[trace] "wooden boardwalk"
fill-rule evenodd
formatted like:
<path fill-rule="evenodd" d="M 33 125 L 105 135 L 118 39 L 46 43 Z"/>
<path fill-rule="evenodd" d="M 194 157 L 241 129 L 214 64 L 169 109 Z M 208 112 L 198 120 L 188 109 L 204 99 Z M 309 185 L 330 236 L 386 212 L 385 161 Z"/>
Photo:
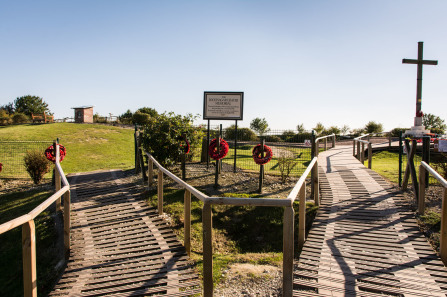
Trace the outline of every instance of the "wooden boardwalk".
<path fill-rule="evenodd" d="M 314 223 L 299 259 L 295 266 L 294 285 L 294 296 L 423 296 L 447 296 L 447 270 L 419 230 L 413 214 L 405 208 L 402 195 L 397 192 L 375 172 L 366 168 L 352 156 L 352 146 L 341 146 L 319 154 L 319 160 L 322 202 L 319 213 Z"/>
<path fill-rule="evenodd" d="M 155 209 L 149 207 L 140 199 L 132 184 L 126 184 L 121 171 L 103 171 L 76 175 L 71 179 L 72 191 L 72 247 L 69 263 L 63 275 L 50 296 L 189 296 L 201 293 L 200 281 L 194 267 L 190 264 L 184 248 L 171 230 L 158 215 Z"/>

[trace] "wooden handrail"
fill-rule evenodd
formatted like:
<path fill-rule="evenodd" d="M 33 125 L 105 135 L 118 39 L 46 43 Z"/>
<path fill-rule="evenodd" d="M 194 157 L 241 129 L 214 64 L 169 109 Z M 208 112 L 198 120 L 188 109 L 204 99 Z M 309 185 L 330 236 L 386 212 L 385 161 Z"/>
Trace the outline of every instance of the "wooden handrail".
<path fill-rule="evenodd" d="M 440 236 L 440 255 L 441 259 L 446 266 L 447 264 L 447 226 L 445 226 L 447 222 L 447 181 L 435 170 L 431 166 L 422 160 L 419 169 L 419 191 L 418 208 L 418 212 L 421 216 L 425 214 L 425 200 L 426 178 L 426 173 L 430 174 L 437 179 L 439 183 L 443 186 L 443 190 L 441 212 L 441 220 L 440 227 L 441 225 Z"/>
<path fill-rule="evenodd" d="M 35 228 L 34 219 L 45 210 L 53 203 L 57 202 L 64 195 L 64 236 L 65 258 L 68 259 L 70 248 L 70 186 L 61 167 L 59 162 L 60 158 L 59 153 L 59 146 L 57 143 L 55 146 L 56 153 L 55 174 L 60 176 L 60 178 L 64 186 L 61 188 L 56 185 L 56 192 L 28 213 L 0 225 L 0 234 L 4 233 L 18 226 L 22 226 L 22 243 L 23 265 L 23 272 L 24 294 L 25 297 L 37 297 L 37 286 L 36 263 L 36 243 L 35 236 L 36 232 Z"/>
<path fill-rule="evenodd" d="M 280 207 L 284 207 L 283 236 L 283 296 L 292 296 L 293 292 L 293 270 L 294 248 L 294 216 L 293 203 L 299 195 L 300 201 L 299 207 L 300 219 L 300 227 L 298 231 L 298 245 L 301 249 L 305 240 L 305 214 L 306 210 L 305 195 L 305 181 L 309 174 L 316 168 L 318 168 L 318 158 L 315 156 L 286 199 L 272 198 L 246 198 L 224 197 L 210 197 L 196 189 L 181 179 L 159 164 L 152 155 L 143 150 L 148 158 L 148 167 L 149 173 L 147 176 L 149 186 L 153 184 L 153 166 L 157 166 L 159 176 L 157 188 L 158 195 L 158 208 L 159 214 L 163 213 L 162 209 L 163 197 L 163 174 L 165 174 L 180 186 L 185 189 L 184 226 L 184 245 L 189 255 L 190 251 L 191 245 L 190 241 L 191 219 L 190 212 L 191 194 L 203 202 L 202 214 L 203 238 L 203 292 L 204 296 L 213 296 L 213 280 L 212 273 L 213 269 L 212 234 L 212 216 L 211 205 L 241 205 Z M 318 192 L 318 177 L 315 184 Z M 315 197 L 319 197 L 318 193 Z"/>
<path fill-rule="evenodd" d="M 364 163 L 365 155 L 365 145 L 367 145 L 368 153 L 368 168 L 371 169 L 372 167 L 372 144 L 369 138 L 371 136 L 376 135 L 380 135 L 388 133 L 389 135 L 389 144 L 391 147 L 391 132 L 382 132 L 380 133 L 371 133 L 362 135 L 357 137 L 353 139 L 353 156 L 357 155 L 357 159 L 361 162 Z M 368 137 L 368 140 L 363 140 L 360 138 L 365 138 L 363 137 Z M 356 151 L 356 143 L 357 145 L 357 154 Z M 360 143 L 362 147 L 360 150 Z"/>

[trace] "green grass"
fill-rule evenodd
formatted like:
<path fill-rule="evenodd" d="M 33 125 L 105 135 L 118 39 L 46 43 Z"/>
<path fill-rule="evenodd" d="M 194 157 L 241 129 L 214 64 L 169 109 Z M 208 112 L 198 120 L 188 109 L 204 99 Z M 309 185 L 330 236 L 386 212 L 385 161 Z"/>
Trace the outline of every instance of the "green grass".
<path fill-rule="evenodd" d="M 0 140 L 6 141 L 31 140 L 40 140 L 51 141 L 59 138 L 61 144 L 65 146 L 67 150 L 67 155 L 64 161 L 61 163 L 65 173 L 69 173 L 90 171 L 102 169 L 129 169 L 134 167 L 134 149 L 133 130 L 110 126 L 102 125 L 81 124 L 69 123 L 52 123 L 54 124 L 34 125 L 21 125 L 0 127 Z M 8 157 L 4 157 L 5 160 L 0 160 L 6 168 L 9 164 L 4 162 Z M 10 149 L 7 153 L 11 154 L 16 153 Z M 22 155 L 13 157 L 23 159 Z"/>
<path fill-rule="evenodd" d="M 293 169 L 290 174 L 292 176 L 300 176 L 305 170 L 310 162 L 311 158 L 311 148 L 299 148 L 281 147 L 281 149 L 288 152 L 292 155 L 296 157 L 296 165 Z M 238 148 L 236 157 L 237 159 L 237 167 L 246 170 L 259 171 L 259 166 L 254 161 L 252 155 L 252 151 L 253 147 L 247 146 L 243 146 L 242 148 Z M 278 156 L 276 156 L 274 151 L 273 157 L 270 162 L 263 166 L 266 173 L 277 175 L 280 175 L 280 172 L 278 164 Z M 227 155 L 223 160 L 223 162 L 234 166 L 234 149 L 230 149 Z"/>
<path fill-rule="evenodd" d="M 35 219 L 36 228 L 37 280 L 38 296 L 46 296 L 51 289 L 59 273 L 55 269 L 56 264 L 63 258 L 63 254 L 60 253 L 63 243 L 56 230 L 54 213 L 45 211 Z M 0 288 L 2 296 L 23 296 L 22 246 L 21 242 L 22 232 L 22 228 L 18 227 L 0 235 Z M 0 224 L 1 224 L 27 213 L 42 202 L 52 194 L 49 192 L 41 192 L 37 191 L 18 192 L 2 195 L 0 198 Z"/>
<path fill-rule="evenodd" d="M 380 151 L 382 152 L 373 153 L 372 160 L 372 169 L 390 181 L 397 184 L 399 177 L 399 156 L 398 152 Z M 419 165 L 422 159 L 421 156 L 415 155 L 414 160 L 415 162 L 415 166 L 417 177 L 419 173 Z M 402 177 L 403 178 L 405 172 L 407 161 L 407 156 L 403 154 Z M 430 178 L 430 183 L 435 183 L 434 179 Z M 411 184 L 411 174 L 408 182 Z M 365 163 L 366 168 L 368 165 L 368 160 Z"/>
<path fill-rule="evenodd" d="M 268 264 L 278 266 L 282 265 L 282 257 L 283 207 L 277 207 L 226 206 L 212 205 L 213 217 L 213 257 L 214 261 L 213 278 L 215 283 L 221 282 L 222 270 L 232 263 Z M 184 191 L 171 188 L 164 188 L 164 211 L 170 214 L 173 221 L 174 229 L 178 237 L 182 242 L 184 238 L 183 228 L 184 216 Z M 193 197 L 191 207 L 191 236 L 192 258 L 196 261 L 200 273 L 202 273 L 202 211 L 203 203 Z M 311 203 L 306 203 L 307 210 L 306 219 L 308 228 L 318 208 Z M 157 195 L 155 191 L 145 192 L 148 203 L 154 207 L 157 203 Z M 294 205 L 296 216 L 295 220 L 296 242 L 298 234 L 298 209 L 299 205 L 297 201 Z M 229 193 L 224 196 L 239 197 L 249 197 L 245 194 L 239 194 Z"/>

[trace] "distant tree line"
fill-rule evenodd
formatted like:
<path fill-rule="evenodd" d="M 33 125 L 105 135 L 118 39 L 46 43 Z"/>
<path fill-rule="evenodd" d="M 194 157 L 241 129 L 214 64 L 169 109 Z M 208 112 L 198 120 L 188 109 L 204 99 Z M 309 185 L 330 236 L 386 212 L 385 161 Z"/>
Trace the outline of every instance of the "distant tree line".
<path fill-rule="evenodd" d="M 20 97 L 16 98 L 13 102 L 0 106 L 0 125 L 20 124 L 30 122 L 32 114 L 43 114 L 52 115 L 47 103 L 41 98 L 37 96 L 27 95 Z"/>

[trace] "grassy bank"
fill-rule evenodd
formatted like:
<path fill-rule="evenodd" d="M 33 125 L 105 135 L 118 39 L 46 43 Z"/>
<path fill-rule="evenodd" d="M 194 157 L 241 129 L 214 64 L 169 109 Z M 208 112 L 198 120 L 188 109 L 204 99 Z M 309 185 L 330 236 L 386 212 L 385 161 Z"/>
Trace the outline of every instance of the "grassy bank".
<path fill-rule="evenodd" d="M 0 127 L 0 140 L 5 141 L 19 141 L 40 140 L 51 141 L 59 138 L 61 144 L 65 146 L 67 150 L 67 155 L 62 164 L 65 173 L 82 172 L 103 169 L 129 169 L 134 167 L 134 153 L 133 130 L 117 127 L 101 125 L 66 123 L 52 123 L 54 124 L 32 125 L 33 124 Z M 20 153 L 13 151 L 5 153 L 15 154 L 14 158 L 20 158 L 22 161 L 24 152 Z M 6 172 L 7 164 L 3 162 L 4 167 Z"/>
<path fill-rule="evenodd" d="M 35 219 L 36 231 L 37 287 L 39 296 L 46 296 L 51 289 L 58 274 L 55 268 L 58 262 L 63 259 L 62 249 L 63 247 L 63 241 L 56 229 L 56 223 L 58 219 L 54 212 L 47 210 L 40 215 Z M 5 233 L 0 235 L 0 288 L 1 296 L 19 297 L 23 295 L 22 245 L 22 228 L 18 227 Z M 27 191 L 2 195 L 0 198 L 0 224 L 1 224 L 27 213 L 50 196 L 52 194 L 47 191 Z"/>
<path fill-rule="evenodd" d="M 236 263 L 267 264 L 278 266 L 282 266 L 283 207 L 277 207 L 226 206 L 212 205 L 213 217 L 213 231 L 214 265 L 213 276 L 215 284 L 221 281 L 222 272 L 229 264 Z M 179 239 L 183 242 L 184 234 L 183 226 L 184 218 L 184 191 L 171 188 L 164 188 L 164 211 L 171 216 L 173 228 Z M 193 198 L 191 208 L 191 235 L 192 257 L 197 263 L 200 273 L 202 272 L 202 211 L 203 203 L 197 199 Z M 315 215 L 318 208 L 312 203 L 307 203 L 306 221 L 310 223 Z M 147 203 L 155 207 L 157 203 L 157 195 L 156 191 L 145 192 Z M 299 203 L 295 202 L 294 206 L 296 215 L 295 222 L 295 230 L 298 230 L 298 211 Z M 238 197 L 248 197 L 248 195 L 231 193 L 225 196 Z M 297 241 L 298 232 L 294 233 Z"/>

